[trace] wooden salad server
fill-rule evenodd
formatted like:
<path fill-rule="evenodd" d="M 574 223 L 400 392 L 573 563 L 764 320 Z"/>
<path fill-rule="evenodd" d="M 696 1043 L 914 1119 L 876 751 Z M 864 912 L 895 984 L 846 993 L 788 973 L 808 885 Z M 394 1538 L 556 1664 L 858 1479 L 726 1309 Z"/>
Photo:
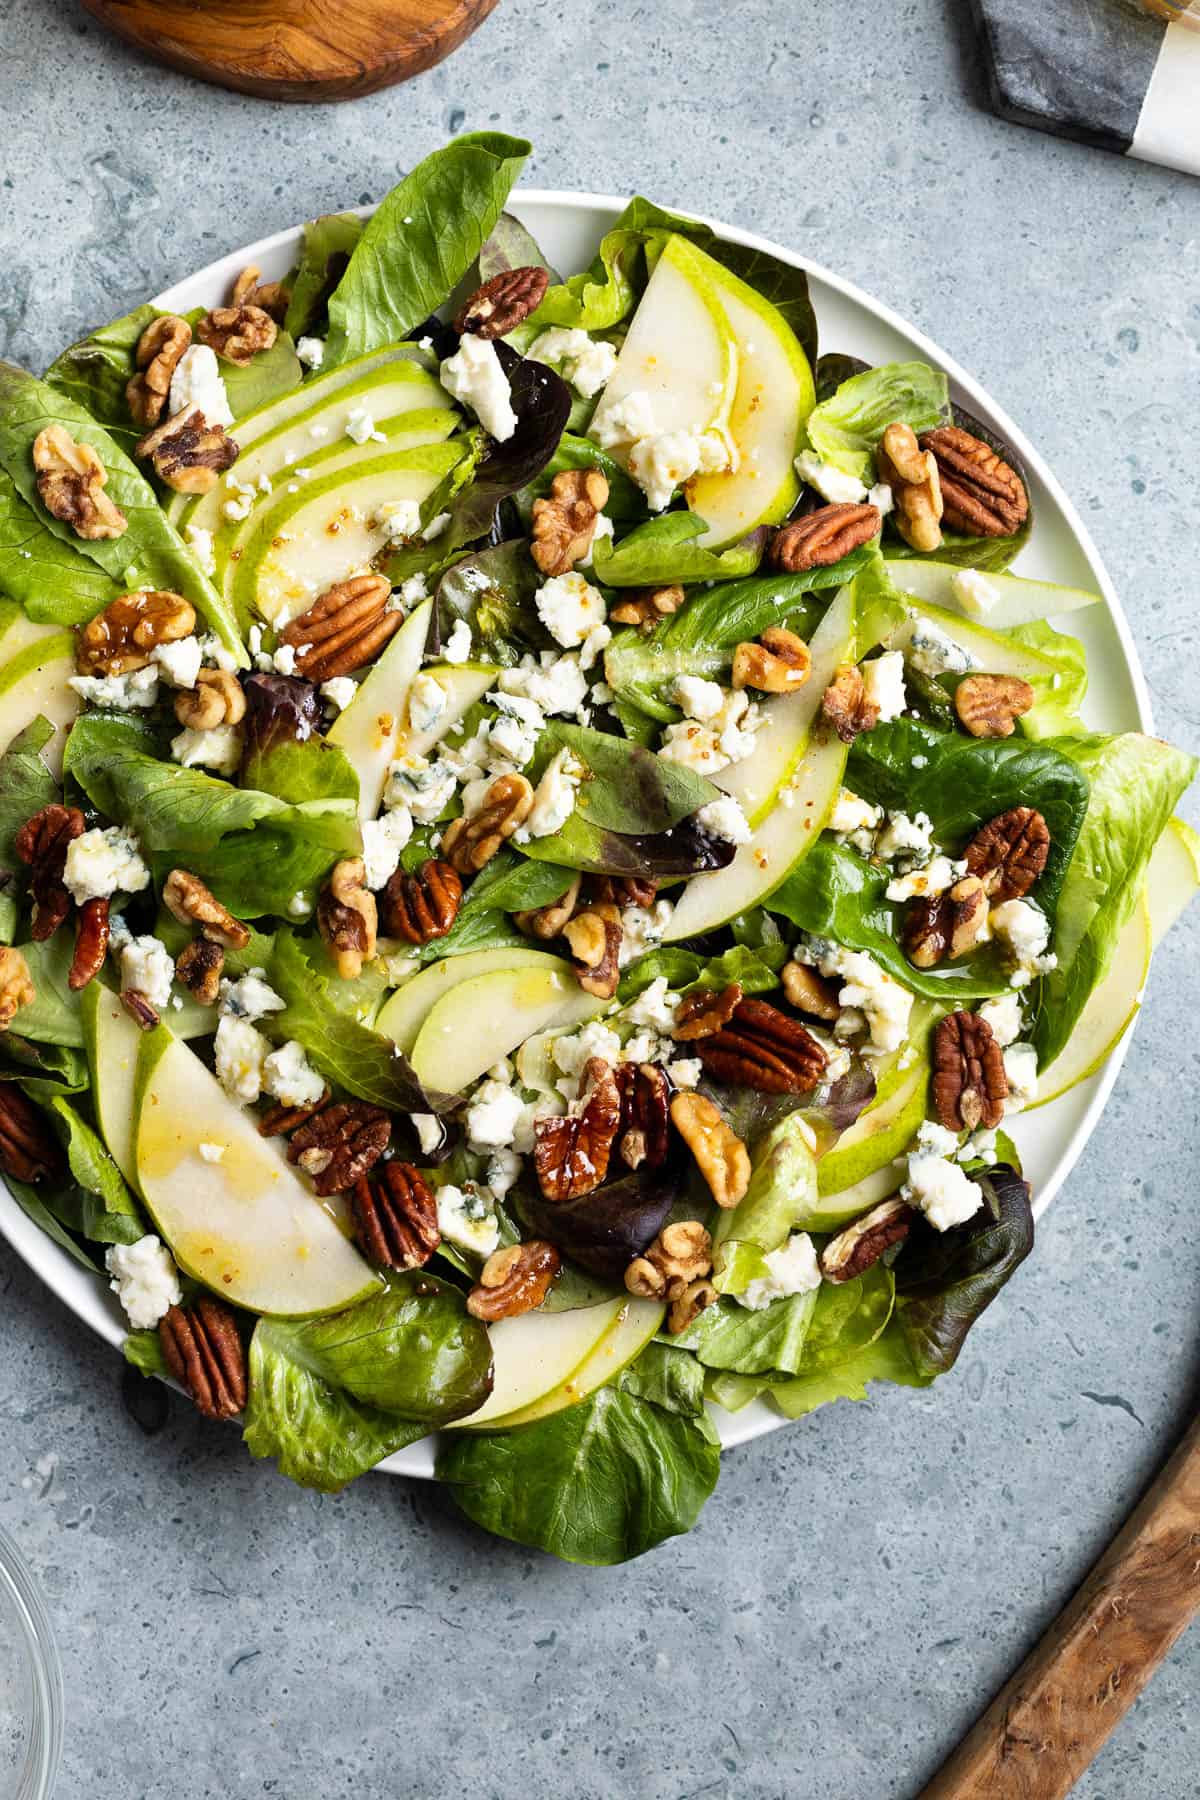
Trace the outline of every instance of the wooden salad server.
<path fill-rule="evenodd" d="M 1200 1423 L 1198 1419 L 1072 1600 L 921 1795 L 920 1800 L 1059 1800 L 1070 1792 L 1200 1607 Z"/>
<path fill-rule="evenodd" d="M 353 98 L 411 77 L 451 54 L 493 9 L 498 0 L 83 0 L 88 12 L 150 56 L 195 77 L 257 96 L 286 101 L 322 102 Z"/>

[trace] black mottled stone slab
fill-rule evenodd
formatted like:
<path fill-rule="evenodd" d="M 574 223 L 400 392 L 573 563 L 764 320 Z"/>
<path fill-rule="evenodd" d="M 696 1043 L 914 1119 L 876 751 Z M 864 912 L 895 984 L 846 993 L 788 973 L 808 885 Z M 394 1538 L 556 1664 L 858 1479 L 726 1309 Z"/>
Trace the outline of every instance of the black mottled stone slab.
<path fill-rule="evenodd" d="M 1122 153 L 1129 149 L 1166 28 L 1164 24 L 1129 10 L 1122 0 L 971 0 L 988 60 L 992 103 L 999 114 L 1011 120 Z"/>

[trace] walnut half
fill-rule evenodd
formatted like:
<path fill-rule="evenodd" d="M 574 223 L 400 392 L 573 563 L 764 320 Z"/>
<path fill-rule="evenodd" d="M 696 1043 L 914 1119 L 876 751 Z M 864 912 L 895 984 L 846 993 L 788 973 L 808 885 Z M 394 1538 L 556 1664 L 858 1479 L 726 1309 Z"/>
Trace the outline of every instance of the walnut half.
<path fill-rule="evenodd" d="M 227 436 L 223 426 L 209 423 L 199 409 L 175 414 L 138 441 L 134 451 L 138 457 L 149 461 L 159 479 L 175 492 L 199 495 L 211 491 L 220 475 L 233 465 L 239 454 L 238 444 Z"/>
<path fill-rule="evenodd" d="M 62 426 L 54 425 L 41 430 L 34 442 L 32 454 L 39 496 L 47 511 L 87 542 L 117 538 L 127 530 L 128 522 L 124 514 L 103 492 L 109 474 L 94 449 L 86 443 L 76 442 Z"/>
<path fill-rule="evenodd" d="M 554 477 L 549 497 L 533 501 L 531 555 L 539 570 L 548 578 L 566 574 L 586 556 L 592 544 L 597 518 L 609 498 L 609 482 L 600 471 L 593 469 L 563 471 Z"/>

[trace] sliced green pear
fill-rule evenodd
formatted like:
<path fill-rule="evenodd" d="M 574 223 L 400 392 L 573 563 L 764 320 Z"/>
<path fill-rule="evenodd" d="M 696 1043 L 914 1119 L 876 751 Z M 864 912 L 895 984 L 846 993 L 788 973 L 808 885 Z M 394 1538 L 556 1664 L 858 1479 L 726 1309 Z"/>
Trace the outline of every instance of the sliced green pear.
<path fill-rule="evenodd" d="M 340 1309 L 376 1290 L 380 1281 L 350 1242 L 332 1205 L 317 1198 L 287 1161 L 278 1142 L 259 1136 L 254 1117 L 232 1101 L 198 1057 L 161 1025 L 142 1038 L 135 1084 L 135 1155 L 139 1189 L 158 1230 L 182 1268 L 232 1303 L 263 1313 L 301 1317 Z"/>
<path fill-rule="evenodd" d="M 489 1398 L 477 1412 L 456 1423 L 455 1429 L 482 1429 L 510 1423 L 510 1415 L 524 1411 L 560 1392 L 614 1329 L 625 1308 L 625 1299 L 617 1298 L 592 1307 L 553 1313 L 535 1311 L 499 1321 L 489 1327 L 494 1367 L 494 1384 Z"/>
<path fill-rule="evenodd" d="M 549 958 L 556 966 L 513 967 L 478 976 L 453 988 L 429 1012 L 412 1047 L 411 1062 L 418 1077 L 427 1087 L 451 1093 L 461 1092 L 535 1033 L 548 1030 L 571 1031 L 601 1013 L 609 1003 L 583 991 L 569 963 Z"/>
<path fill-rule="evenodd" d="M 405 500 L 424 502 L 460 461 L 465 449 L 458 441 L 393 452 L 376 445 L 379 455 L 296 485 L 297 493 L 282 492 L 258 518 L 249 539 L 237 546 L 240 552 L 229 596 L 240 617 L 256 615 L 270 622 L 302 613 L 325 589 L 372 562 L 388 542 L 388 526 L 379 513 L 388 503 Z"/>
<path fill-rule="evenodd" d="M 434 724 L 416 733 L 408 727 L 407 716 L 397 744 L 397 755 L 424 756 L 449 734 L 469 709 L 493 686 L 500 671 L 497 667 L 473 664 L 443 664 L 430 666 L 425 673 L 437 680 L 447 694 L 447 703 Z"/>
<path fill-rule="evenodd" d="M 1176 817 L 1171 819 L 1155 846 L 1148 867 L 1146 890 L 1150 910 L 1153 942 L 1155 949 L 1200 890 L 1200 835 L 1183 819 Z"/>
<path fill-rule="evenodd" d="M 989 673 L 1016 676 L 1027 681 L 1051 682 L 1060 671 L 1059 664 L 1052 658 L 1028 646 L 1007 638 L 987 626 L 936 605 L 922 602 L 917 617 L 908 619 L 888 640 L 887 648 L 906 650 L 921 618 L 926 618 L 970 656 L 974 666 Z M 912 567 L 921 566 L 914 561 Z"/>
<path fill-rule="evenodd" d="M 81 996 L 81 1015 L 90 1072 L 92 1097 L 101 1134 L 109 1151 L 127 1182 L 138 1188 L 134 1139 L 134 1106 L 138 1058 L 143 1035 L 114 992 L 93 979 Z"/>
<path fill-rule="evenodd" d="M 953 581 L 965 572 L 956 565 L 914 558 L 886 560 L 887 573 L 898 588 L 928 604 L 966 617 L 997 631 L 1059 617 L 1098 603 L 1099 596 L 1093 592 L 1011 575 L 986 573 L 984 578 L 996 596 L 985 612 L 976 613 L 959 597 Z"/>
<path fill-rule="evenodd" d="M 493 1429 L 508 1429 L 530 1423 L 577 1404 L 614 1379 L 629 1365 L 658 1331 L 666 1312 L 662 1304 L 640 1299 L 627 1299 L 606 1334 L 564 1381 L 528 1405 L 494 1420 Z"/>
<path fill-rule="evenodd" d="M 376 1031 L 392 1039 L 406 1056 L 411 1052 L 421 1028 L 433 1008 L 455 987 L 478 976 L 523 967 L 544 967 L 559 971 L 564 967 L 562 960 L 532 947 L 527 950 L 508 948 L 470 952 L 441 959 L 414 974 L 394 993 L 381 1010 L 375 1024 Z"/>
<path fill-rule="evenodd" d="M 922 1054 L 896 1084 L 869 1108 L 838 1138 L 835 1146 L 818 1162 L 818 1195 L 837 1198 L 883 1166 L 892 1162 L 910 1143 L 926 1115 L 930 1066 Z"/>
<path fill-rule="evenodd" d="M 726 436 L 737 387 L 738 362 L 734 334 L 711 275 L 712 261 L 682 237 L 669 237 L 634 315 L 613 374 L 598 405 L 589 430 L 598 443 L 604 440 L 606 423 L 617 406 L 635 393 L 650 397 L 654 435 L 671 432 L 702 433 L 715 430 Z M 618 443 L 611 452 L 623 464 L 627 459 L 629 445 Z"/>
<path fill-rule="evenodd" d="M 421 666 L 433 603 L 429 600 L 414 609 L 361 683 L 353 700 L 338 717 L 328 733 L 328 741 L 342 749 L 354 767 L 359 779 L 359 816 L 361 821 L 374 820 L 379 813 L 389 767 L 394 760 L 407 712 L 408 690 Z"/>
<path fill-rule="evenodd" d="M 793 1228 L 817 1232 L 833 1232 L 839 1230 L 897 1191 L 907 1177 L 907 1161 L 906 1157 L 897 1157 L 872 1170 L 853 1183 L 830 1194 L 819 1193 L 809 1209 Z M 913 1131 L 921 1124 L 918 1119 Z"/>
<path fill-rule="evenodd" d="M 0 595 L 0 658 L 7 662 L 28 646 L 62 634 L 63 625 L 38 622 L 29 619 L 22 607 L 16 600 Z"/>
<path fill-rule="evenodd" d="M 61 775 L 66 735 L 83 702 L 66 683 L 75 672 L 75 639 L 73 634 L 59 629 L 28 642 L 0 668 L 0 753 L 7 747 L 15 736 L 41 714 L 56 728 L 40 754 L 57 780 Z"/>
<path fill-rule="evenodd" d="M 1151 910 L 1143 896 L 1119 935 L 1108 972 L 1089 997 L 1065 1047 L 1039 1078 L 1037 1096 L 1028 1109 L 1046 1104 L 1097 1072 L 1119 1043 L 1139 1010 L 1148 972 L 1153 943 Z"/>
<path fill-rule="evenodd" d="M 738 454 L 736 467 L 729 472 L 695 477 L 685 489 L 689 508 L 706 522 L 709 530 L 695 542 L 713 549 L 738 540 L 760 525 L 775 523 L 786 517 L 800 492 L 794 466 L 804 424 L 816 401 L 812 372 L 801 345 L 777 309 L 713 259 L 704 258 L 737 343 L 738 381 L 728 429 Z"/>

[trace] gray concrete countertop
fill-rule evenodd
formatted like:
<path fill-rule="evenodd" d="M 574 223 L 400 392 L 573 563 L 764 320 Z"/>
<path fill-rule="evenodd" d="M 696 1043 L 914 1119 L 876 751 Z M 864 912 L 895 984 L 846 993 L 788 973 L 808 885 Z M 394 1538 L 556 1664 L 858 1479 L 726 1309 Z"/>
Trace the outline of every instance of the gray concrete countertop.
<path fill-rule="evenodd" d="M 732 1454 L 697 1531 L 622 1570 L 577 1571 L 475 1533 L 434 1486 L 373 1477 L 335 1500 L 298 1492 L 180 1404 L 161 1435 L 145 1440 L 119 1402 L 119 1363 L 0 1244 L 1 1519 L 25 1548 L 44 1587 L 63 1651 L 69 1708 L 62 1795 L 122 1800 L 544 1795 L 856 1800 L 912 1796 L 1064 1601 L 1179 1433 L 1195 1404 L 1200 1273 L 1196 1016 L 1200 1007 L 1200 915 L 1192 915 L 1156 961 L 1144 1020 L 1102 1126 L 1042 1229 L 1037 1253 L 973 1335 L 957 1374 L 923 1395 L 901 1390 L 835 1409 Z M 455 58 L 409 86 L 346 107 L 282 109 L 199 86 L 140 61 L 66 0 L 0 0 L 0 353 L 40 369 L 62 344 L 227 249 L 316 212 L 379 198 L 402 170 L 456 129 L 500 125 L 533 137 L 532 182 L 654 194 L 804 247 L 929 329 L 1026 425 L 1084 514 L 1126 600 L 1164 734 L 1199 748 L 1194 432 L 1200 391 L 1200 186 L 1184 177 L 1019 130 L 988 115 L 964 9 L 953 0 L 876 4 L 621 0 L 508 0 Z M 1184 1640 L 1077 1791 L 1083 1800 L 1194 1800 L 1200 1636 Z"/>

